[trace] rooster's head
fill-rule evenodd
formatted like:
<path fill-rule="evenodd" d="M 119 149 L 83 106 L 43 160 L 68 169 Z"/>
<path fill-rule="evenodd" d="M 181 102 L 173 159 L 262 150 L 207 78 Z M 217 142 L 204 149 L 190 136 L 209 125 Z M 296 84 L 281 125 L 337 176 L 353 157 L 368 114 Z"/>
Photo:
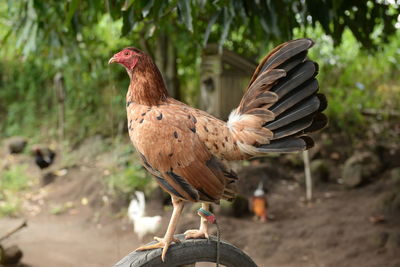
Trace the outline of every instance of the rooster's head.
<path fill-rule="evenodd" d="M 109 60 L 108 64 L 114 63 L 118 63 L 124 66 L 127 70 L 131 72 L 135 67 L 137 64 L 139 60 L 144 54 L 143 52 L 136 48 L 132 47 L 128 47 L 117 53 Z"/>
<path fill-rule="evenodd" d="M 128 93 L 131 99 L 129 101 L 149 106 L 158 105 L 167 99 L 168 95 L 161 73 L 150 56 L 136 48 L 132 47 L 128 47 L 117 53 L 110 59 L 108 63 L 118 63 L 125 67 L 131 81 L 129 90 L 133 91 Z"/>

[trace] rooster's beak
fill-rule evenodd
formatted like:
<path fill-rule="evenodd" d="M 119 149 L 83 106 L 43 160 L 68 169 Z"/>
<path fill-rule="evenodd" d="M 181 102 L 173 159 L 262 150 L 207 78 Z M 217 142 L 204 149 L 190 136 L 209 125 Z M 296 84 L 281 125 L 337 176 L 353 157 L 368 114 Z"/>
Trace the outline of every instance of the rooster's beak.
<path fill-rule="evenodd" d="M 116 62 L 117 62 L 117 58 L 114 56 L 111 58 L 110 59 L 108 62 L 108 64 L 110 64 Z"/>

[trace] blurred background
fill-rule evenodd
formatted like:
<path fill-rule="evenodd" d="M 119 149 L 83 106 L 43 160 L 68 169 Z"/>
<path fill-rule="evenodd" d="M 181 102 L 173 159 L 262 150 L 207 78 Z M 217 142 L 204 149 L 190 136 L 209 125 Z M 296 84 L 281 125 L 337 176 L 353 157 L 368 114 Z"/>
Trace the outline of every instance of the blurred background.
<path fill-rule="evenodd" d="M 261 266 L 400 266 L 400 82 L 400 0 L 343 1 L 339 0 L 310 1 L 232 0 L 172 0 L 164 1 L 115 0 L 93 1 L 74 0 L 56 1 L 22 0 L 0 1 L 0 264 L 21 262 L 26 266 L 110 266 L 141 244 L 149 242 L 153 235 L 163 235 L 171 212 L 170 201 L 141 166 L 128 138 L 124 99 L 130 79 L 123 68 L 110 68 L 107 64 L 109 58 L 126 46 L 135 46 L 147 52 L 155 59 L 172 96 L 195 107 L 200 107 L 223 119 L 237 104 L 259 60 L 276 45 L 291 39 L 307 37 L 316 41 L 308 56 L 319 64 L 319 90 L 327 96 L 329 126 L 315 135 L 317 145 L 309 153 L 312 195 L 306 196 L 303 154 L 274 155 L 233 165 L 241 178 L 239 197 L 232 203 L 224 202 L 214 208 L 222 230 L 222 238 L 244 250 Z M 187 205 L 177 232 L 198 227 L 197 205 Z"/>

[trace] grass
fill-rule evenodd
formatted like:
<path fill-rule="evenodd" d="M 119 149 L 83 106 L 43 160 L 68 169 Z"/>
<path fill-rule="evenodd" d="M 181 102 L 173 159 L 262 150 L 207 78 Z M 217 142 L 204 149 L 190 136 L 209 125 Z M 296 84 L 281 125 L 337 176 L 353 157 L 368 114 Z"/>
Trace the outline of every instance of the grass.
<path fill-rule="evenodd" d="M 15 165 L 6 170 L 1 173 L 0 174 L 0 187 L 2 190 L 6 190 L 14 192 L 17 192 L 26 189 L 29 185 L 29 178 L 26 173 L 26 170 L 27 166 L 25 165 Z"/>
<path fill-rule="evenodd" d="M 154 179 L 152 179 L 149 173 L 142 166 L 139 159 L 135 154 L 132 146 L 129 141 L 123 140 L 115 140 L 113 144 L 113 150 L 107 158 L 107 166 L 105 165 L 106 169 L 103 178 L 103 182 L 108 192 L 112 195 L 130 195 L 137 190 L 143 191 L 146 193 L 150 193 L 155 187 Z"/>
<path fill-rule="evenodd" d="M 138 164 L 133 164 L 126 167 L 117 167 L 113 169 L 109 175 L 105 177 L 105 183 L 109 191 L 113 193 L 119 193 L 130 194 L 137 190 L 146 191 L 149 187 L 152 180 L 144 169 Z"/>
<path fill-rule="evenodd" d="M 21 201 L 19 197 L 18 198 L 18 193 L 28 188 L 30 184 L 30 180 L 26 170 L 26 165 L 15 165 L 6 170 L 0 172 L 0 217 L 9 216 L 15 216 L 19 211 L 21 207 Z"/>
<path fill-rule="evenodd" d="M 50 209 L 50 213 L 54 215 L 60 215 L 65 213 L 76 206 L 75 205 L 73 202 L 70 201 L 63 204 L 57 205 L 52 206 Z"/>
<path fill-rule="evenodd" d="M 8 196 L 6 200 L 0 200 L 0 218 L 3 217 L 9 217 L 14 216 L 19 213 L 21 203 L 19 202 L 21 201 L 16 198 L 13 198 Z"/>

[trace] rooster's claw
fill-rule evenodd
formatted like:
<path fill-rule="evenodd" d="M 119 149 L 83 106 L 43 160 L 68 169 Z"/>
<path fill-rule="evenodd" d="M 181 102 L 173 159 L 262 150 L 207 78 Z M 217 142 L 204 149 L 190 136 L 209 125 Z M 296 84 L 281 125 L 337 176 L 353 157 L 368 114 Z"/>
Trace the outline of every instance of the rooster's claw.
<path fill-rule="evenodd" d="M 162 248 L 162 256 L 161 254 L 162 261 L 165 261 L 165 256 L 167 251 L 169 247 L 172 242 L 179 243 L 180 243 L 180 240 L 174 237 L 173 236 L 170 240 L 166 240 L 165 238 L 154 237 L 155 240 L 159 242 L 158 243 L 144 246 L 142 246 L 136 249 L 135 251 L 142 251 L 155 249 L 160 248 Z"/>

